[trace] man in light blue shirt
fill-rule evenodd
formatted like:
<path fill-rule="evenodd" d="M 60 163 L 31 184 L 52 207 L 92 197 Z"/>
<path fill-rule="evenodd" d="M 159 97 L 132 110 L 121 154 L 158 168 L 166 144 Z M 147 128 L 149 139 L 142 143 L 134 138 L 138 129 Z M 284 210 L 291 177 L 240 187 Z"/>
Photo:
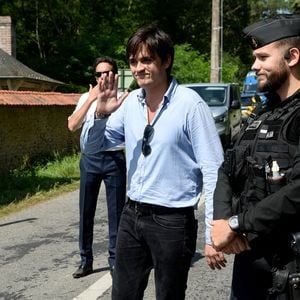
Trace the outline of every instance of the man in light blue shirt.
<path fill-rule="evenodd" d="M 143 27 L 129 39 L 127 46 L 127 57 L 134 77 L 141 88 L 130 93 L 125 100 L 116 98 L 117 78 L 112 73 L 100 79 L 97 111 L 104 116 L 116 112 L 103 122 L 103 148 L 111 147 L 125 141 L 128 182 L 128 201 L 123 211 L 118 234 L 115 270 L 113 278 L 112 299 L 142 299 L 151 268 L 155 269 L 156 299 L 184 299 L 189 268 L 195 251 L 197 234 L 197 222 L 194 215 L 194 209 L 198 202 L 201 192 L 205 190 L 206 208 L 206 238 L 205 255 L 211 268 L 220 268 L 220 264 L 224 264 L 224 254 L 215 251 L 211 245 L 208 222 L 212 217 L 212 200 L 217 178 L 217 171 L 223 160 L 223 150 L 209 108 L 196 92 L 179 85 L 170 74 L 174 57 L 173 43 L 167 34 L 155 26 Z"/>

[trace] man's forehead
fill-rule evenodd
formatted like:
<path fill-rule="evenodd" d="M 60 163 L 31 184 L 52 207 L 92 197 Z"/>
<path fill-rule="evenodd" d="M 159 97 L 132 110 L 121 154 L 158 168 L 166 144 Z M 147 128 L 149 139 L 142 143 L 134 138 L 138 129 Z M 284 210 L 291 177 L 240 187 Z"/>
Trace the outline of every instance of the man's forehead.
<path fill-rule="evenodd" d="M 257 49 L 255 49 L 253 50 L 253 54 L 261 54 L 265 53 L 267 54 L 271 54 L 275 51 L 281 50 L 279 49 L 282 48 L 278 46 L 278 42 L 277 41 L 272 43 L 271 43 Z"/>
<path fill-rule="evenodd" d="M 146 45 L 142 44 L 137 50 L 135 54 L 130 55 L 130 58 L 136 58 L 149 57 L 153 57 L 153 55 L 149 49 Z"/>
<path fill-rule="evenodd" d="M 112 69 L 112 65 L 110 63 L 106 62 L 100 62 L 96 67 L 96 69 Z"/>

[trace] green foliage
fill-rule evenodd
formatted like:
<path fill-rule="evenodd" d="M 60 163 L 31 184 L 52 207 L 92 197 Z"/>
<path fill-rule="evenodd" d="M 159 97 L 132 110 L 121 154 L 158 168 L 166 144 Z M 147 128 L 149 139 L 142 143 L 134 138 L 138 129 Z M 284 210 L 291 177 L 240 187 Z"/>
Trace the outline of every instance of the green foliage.
<path fill-rule="evenodd" d="M 267 17 L 273 16 L 277 14 L 288 13 L 292 13 L 292 2 L 296 2 L 295 1 L 285 0 L 262 0 L 258 1 L 249 1 L 251 15 L 250 13 L 251 22 L 254 22 L 260 19 Z"/>
<path fill-rule="evenodd" d="M 222 82 L 235 82 L 241 84 L 244 78 L 244 76 L 241 72 L 244 70 L 239 67 L 242 65 L 240 59 L 236 56 L 234 57 L 230 54 L 229 54 L 225 52 L 223 54 L 222 73 Z M 245 69 L 248 71 L 248 68 Z"/>
<path fill-rule="evenodd" d="M 210 60 L 206 55 L 202 55 L 197 51 L 192 48 L 190 44 L 184 44 L 175 46 L 175 56 L 173 68 L 173 74 L 177 79 L 181 83 L 204 82 L 209 82 L 210 78 Z M 222 82 L 241 82 L 239 71 L 239 67 L 240 63 L 239 59 L 233 57 L 226 53 L 224 53 L 223 57 L 222 78 Z"/>
<path fill-rule="evenodd" d="M 299 15 L 300 11 L 300 0 L 296 0 L 292 1 L 292 8 L 294 13 L 298 13 Z"/>
<path fill-rule="evenodd" d="M 182 44 L 184 45 L 179 45 L 175 46 L 175 55 L 173 69 L 173 74 L 177 79 L 180 83 L 199 82 L 209 82 L 210 67 L 210 63 L 208 59 L 204 55 L 200 55 L 196 50 L 192 49 L 191 45 L 187 44 Z"/>
<path fill-rule="evenodd" d="M 145 0 L 141 1 L 123 0 L 103 0 L 99 1 L 89 0 L 0 0 L 0 15 L 10 15 L 16 27 L 17 49 L 17 58 L 32 69 L 48 76 L 68 84 L 60 89 L 66 92 L 81 92 L 86 90 L 92 79 L 92 72 L 91 67 L 95 58 L 102 55 L 109 55 L 116 59 L 120 68 L 128 68 L 125 56 L 125 45 L 130 35 L 139 27 L 154 22 L 171 34 L 175 45 L 190 45 L 191 58 L 196 57 L 196 62 L 189 60 L 189 67 L 182 65 L 173 69 L 181 80 L 208 80 L 209 76 L 208 58 L 210 57 L 211 19 L 212 1 L 202 0 Z M 263 17 L 279 11 L 290 10 L 293 4 L 295 11 L 299 5 L 299 0 L 260 0 L 256 1 L 244 0 L 223 0 L 223 9 L 221 9 L 223 30 L 223 51 L 234 57 L 240 57 L 240 69 L 250 68 L 251 60 L 251 52 L 242 37 L 242 29 L 250 23 Z M 223 69 L 224 77 L 227 77 L 227 70 Z M 195 55 L 193 48 L 198 51 Z"/>
<path fill-rule="evenodd" d="M 75 181 L 79 181 L 79 154 L 72 154 L 74 155 L 63 157 L 56 156 L 55 160 L 49 161 L 45 164 L 38 165 L 30 168 L 21 168 L 13 171 L 8 174 L 4 174 L 0 176 L 0 209 L 12 203 L 16 204 L 16 203 L 39 193 L 44 193 L 63 185 L 67 185 Z"/>

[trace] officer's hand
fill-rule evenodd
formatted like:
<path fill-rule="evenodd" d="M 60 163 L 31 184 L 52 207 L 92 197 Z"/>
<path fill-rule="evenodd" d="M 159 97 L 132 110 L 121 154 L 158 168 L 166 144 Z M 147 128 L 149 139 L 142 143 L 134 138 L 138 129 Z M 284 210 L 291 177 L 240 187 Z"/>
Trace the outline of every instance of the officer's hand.
<path fill-rule="evenodd" d="M 220 219 L 222 220 L 217 220 L 211 221 L 209 222 L 212 227 L 211 228 L 211 237 L 213 244 L 212 244 L 214 248 L 218 251 L 222 251 L 222 249 L 228 245 L 234 238 L 237 234 L 229 227 L 228 220 Z"/>
<path fill-rule="evenodd" d="M 227 262 L 222 252 L 218 252 L 211 246 L 213 245 L 206 244 L 205 246 L 204 253 L 209 267 L 213 270 L 216 268 L 220 270 L 222 267 L 226 267 L 226 264 Z"/>
<path fill-rule="evenodd" d="M 242 235 L 236 235 L 232 241 L 225 247 L 221 250 L 226 254 L 237 254 L 247 250 L 250 250 L 250 247 L 248 241 L 246 237 Z"/>

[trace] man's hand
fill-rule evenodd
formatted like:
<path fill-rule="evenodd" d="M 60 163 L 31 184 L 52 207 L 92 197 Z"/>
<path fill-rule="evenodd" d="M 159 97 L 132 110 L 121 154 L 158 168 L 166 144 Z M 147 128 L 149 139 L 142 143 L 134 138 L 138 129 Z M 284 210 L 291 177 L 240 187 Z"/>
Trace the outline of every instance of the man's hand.
<path fill-rule="evenodd" d="M 213 270 L 216 268 L 220 270 L 222 267 L 226 267 L 226 264 L 227 262 L 222 252 L 217 252 L 211 245 L 207 244 L 205 246 L 204 253 L 209 267 Z"/>
<path fill-rule="evenodd" d="M 99 86 L 98 84 L 93 87 L 90 83 L 89 88 L 89 97 L 88 97 L 91 103 L 92 102 L 94 101 L 97 100 L 99 93 Z"/>
<path fill-rule="evenodd" d="M 128 93 L 127 91 L 122 94 L 121 97 L 117 98 L 118 90 L 118 74 L 113 74 L 113 72 L 110 72 L 108 76 L 105 74 L 100 78 L 99 79 L 98 84 L 99 92 L 97 98 L 97 112 L 105 114 L 109 114 L 113 112 L 118 109 L 125 99 L 127 97 Z"/>
<path fill-rule="evenodd" d="M 232 231 L 228 223 L 228 220 L 221 219 L 221 220 L 210 221 L 211 229 L 211 238 L 213 243 L 213 247 L 218 251 L 222 251 L 222 249 L 226 247 L 235 237 L 237 234 L 236 232 Z"/>
<path fill-rule="evenodd" d="M 236 235 L 232 241 L 226 247 L 222 248 L 222 251 L 226 254 L 237 254 L 247 250 L 250 250 L 250 247 L 248 241 L 246 237 L 242 235 Z"/>

